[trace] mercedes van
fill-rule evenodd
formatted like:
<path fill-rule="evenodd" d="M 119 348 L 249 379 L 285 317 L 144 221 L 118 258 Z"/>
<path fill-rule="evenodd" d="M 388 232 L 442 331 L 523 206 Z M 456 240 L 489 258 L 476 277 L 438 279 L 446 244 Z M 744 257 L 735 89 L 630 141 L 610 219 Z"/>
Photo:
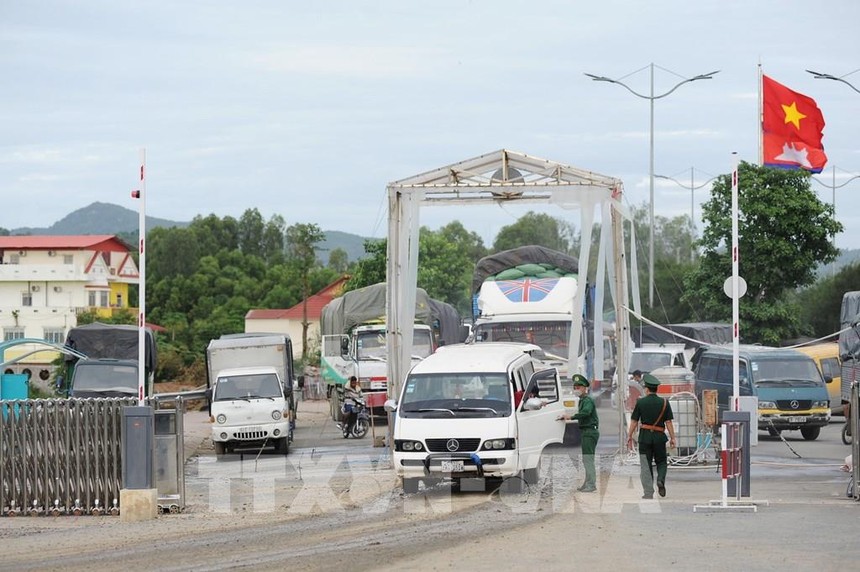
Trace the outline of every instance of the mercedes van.
<path fill-rule="evenodd" d="M 491 480 L 499 482 L 509 492 L 521 491 L 523 483 L 537 483 L 542 450 L 549 444 L 562 442 L 565 424 L 560 418 L 564 413 L 559 376 L 555 368 L 539 370 L 542 364 L 529 353 L 538 348 L 534 345 L 504 342 L 484 342 L 476 344 L 460 344 L 441 347 L 412 368 L 403 385 L 398 401 L 387 400 L 385 409 L 394 414 L 393 447 L 392 458 L 396 475 L 401 476 L 404 492 L 417 493 L 420 481 L 426 486 L 445 477 L 461 484 L 461 489 L 481 486 L 486 491 Z"/>
<path fill-rule="evenodd" d="M 784 430 L 800 430 L 805 439 L 812 440 L 817 438 L 822 427 L 828 424 L 830 417 L 830 398 L 823 378 L 812 358 L 796 350 L 744 345 L 740 348 L 739 373 L 739 396 L 756 396 L 758 400 L 758 429 L 767 431 L 773 436 Z M 733 352 L 730 346 L 706 347 L 698 353 L 695 362 L 695 391 L 700 400 L 705 389 L 716 390 L 718 395 L 718 407 L 721 412 L 727 410 L 733 391 Z"/>

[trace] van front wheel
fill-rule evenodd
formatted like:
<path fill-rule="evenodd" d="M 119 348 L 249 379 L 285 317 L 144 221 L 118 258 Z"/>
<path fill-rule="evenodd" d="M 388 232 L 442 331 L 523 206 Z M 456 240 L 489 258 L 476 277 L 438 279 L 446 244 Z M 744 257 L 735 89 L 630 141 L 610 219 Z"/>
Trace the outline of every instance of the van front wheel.
<path fill-rule="evenodd" d="M 805 440 L 813 440 L 817 439 L 820 433 L 821 427 L 801 427 L 801 433 Z"/>

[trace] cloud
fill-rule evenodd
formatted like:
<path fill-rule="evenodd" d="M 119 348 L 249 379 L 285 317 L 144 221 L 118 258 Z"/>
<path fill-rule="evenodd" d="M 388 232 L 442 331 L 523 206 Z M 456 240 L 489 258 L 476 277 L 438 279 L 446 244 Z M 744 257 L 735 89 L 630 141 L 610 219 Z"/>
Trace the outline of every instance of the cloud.
<path fill-rule="evenodd" d="M 390 77 L 417 76 L 426 74 L 429 66 L 434 68 L 443 52 L 433 49 L 420 49 L 397 46 L 368 46 L 318 45 L 316 46 L 295 46 L 279 49 L 268 53 L 255 55 L 250 58 L 252 65 L 269 72 L 366 77 Z"/>

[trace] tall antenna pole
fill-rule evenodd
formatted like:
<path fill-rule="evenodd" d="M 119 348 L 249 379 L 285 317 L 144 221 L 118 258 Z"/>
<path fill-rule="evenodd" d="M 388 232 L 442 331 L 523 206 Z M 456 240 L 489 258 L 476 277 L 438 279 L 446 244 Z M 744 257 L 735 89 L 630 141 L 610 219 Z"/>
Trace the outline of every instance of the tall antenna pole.
<path fill-rule="evenodd" d="M 139 308 L 138 329 L 138 397 L 140 406 L 145 406 L 146 366 L 146 336 L 145 301 L 146 297 L 145 276 L 145 250 L 144 246 L 145 232 L 145 204 L 146 190 L 145 167 L 145 149 L 140 149 L 140 189 L 131 193 L 133 197 L 139 199 L 139 235 L 138 239 L 139 247 L 139 297 L 138 304 Z"/>

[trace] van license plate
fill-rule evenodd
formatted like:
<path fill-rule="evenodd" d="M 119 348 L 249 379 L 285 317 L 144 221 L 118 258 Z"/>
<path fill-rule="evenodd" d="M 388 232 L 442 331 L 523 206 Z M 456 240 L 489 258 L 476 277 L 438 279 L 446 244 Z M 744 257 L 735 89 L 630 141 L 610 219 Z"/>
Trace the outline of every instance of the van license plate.
<path fill-rule="evenodd" d="M 806 417 L 799 416 L 795 416 L 793 417 L 789 417 L 788 420 L 791 423 L 805 423 L 807 419 Z"/>
<path fill-rule="evenodd" d="M 441 463 L 441 472 L 464 472 L 464 461 L 447 461 L 443 460 Z"/>

